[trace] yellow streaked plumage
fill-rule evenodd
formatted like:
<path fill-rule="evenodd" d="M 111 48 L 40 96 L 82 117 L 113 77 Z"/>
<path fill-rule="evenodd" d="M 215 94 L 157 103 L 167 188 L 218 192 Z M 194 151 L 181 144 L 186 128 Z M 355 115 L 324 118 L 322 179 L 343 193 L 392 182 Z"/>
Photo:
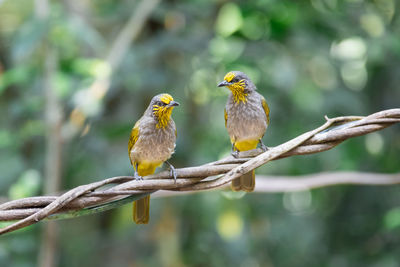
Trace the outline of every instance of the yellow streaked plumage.
<path fill-rule="evenodd" d="M 227 87 L 231 91 L 224 112 L 225 126 L 228 131 L 232 145 L 232 153 L 235 157 L 239 151 L 245 151 L 255 149 L 259 143 L 264 150 L 266 148 L 261 140 L 269 124 L 269 108 L 267 103 L 263 96 L 256 92 L 256 87 L 245 73 L 238 71 L 230 71 L 224 77 L 224 81 L 218 84 L 218 87 Z M 232 181 L 232 189 L 235 191 L 242 191 L 250 192 L 254 190 L 255 182 L 254 170 Z"/>
<path fill-rule="evenodd" d="M 168 120 L 169 122 L 172 112 L 172 108 L 171 108 L 167 106 L 163 106 L 153 105 L 153 113 L 158 117 L 158 121 L 157 128 L 165 128 L 168 124 Z"/>
<path fill-rule="evenodd" d="M 237 104 L 241 102 L 245 103 L 247 101 L 246 96 L 247 98 L 247 94 L 245 91 L 246 83 L 244 79 L 239 80 L 235 81 L 233 80 L 237 77 L 236 76 L 234 72 L 228 72 L 225 76 L 223 80 L 227 82 L 227 86 L 231 91 L 234 97 L 234 99 Z"/>
<path fill-rule="evenodd" d="M 235 102 L 238 104 L 240 102 L 246 103 L 247 101 L 246 97 L 247 97 L 248 94 L 244 92 L 245 86 L 245 81 L 243 80 L 241 80 L 237 82 L 227 86 L 231 91 L 234 97 Z"/>
<path fill-rule="evenodd" d="M 230 82 L 235 78 L 235 74 L 233 72 L 229 72 L 224 76 L 224 80 L 228 82 Z"/>
<path fill-rule="evenodd" d="M 270 122 L 270 118 L 269 113 L 270 115 L 270 110 L 268 105 L 264 97 L 262 97 L 262 106 L 266 115 L 267 119 L 267 124 L 271 123 Z"/>
<path fill-rule="evenodd" d="M 162 94 L 160 98 L 160 100 L 166 104 L 169 104 L 172 100 L 173 102 L 173 97 L 171 95 L 167 94 Z"/>
<path fill-rule="evenodd" d="M 171 156 L 174 151 L 176 138 L 176 127 L 171 117 L 172 109 L 180 104 L 172 100 L 172 96 L 168 94 L 163 94 L 153 97 L 149 106 L 142 117 L 136 122 L 131 132 L 128 144 L 128 150 L 131 163 L 135 171 L 135 179 L 140 180 L 144 176 L 153 174 L 157 168 Z M 149 220 L 149 214 L 150 196 L 146 196 L 141 199 L 135 201 L 133 207 L 133 219 L 138 224 L 147 224 Z M 172 165 L 167 162 L 170 166 L 171 170 L 176 180 L 176 173 Z"/>
<path fill-rule="evenodd" d="M 136 122 L 133 128 L 132 128 L 128 144 L 128 152 L 130 155 L 130 152 L 135 144 L 138 138 L 139 134 L 139 122 Z M 134 164 L 131 157 L 129 157 L 132 165 L 134 165 Z"/>

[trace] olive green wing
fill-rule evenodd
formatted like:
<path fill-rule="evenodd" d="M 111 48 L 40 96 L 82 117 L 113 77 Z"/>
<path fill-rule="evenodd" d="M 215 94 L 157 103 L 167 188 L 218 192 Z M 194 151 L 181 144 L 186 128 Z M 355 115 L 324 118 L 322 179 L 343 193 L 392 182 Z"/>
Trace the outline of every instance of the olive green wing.
<path fill-rule="evenodd" d="M 132 158 L 131 160 L 130 153 L 131 151 L 138 139 L 139 135 L 139 120 L 134 126 L 131 132 L 128 144 L 128 151 L 131 162 L 132 166 L 133 165 Z"/>
<path fill-rule="evenodd" d="M 225 107 L 224 112 L 225 126 L 226 128 L 227 126 L 227 121 L 228 117 L 227 112 Z"/>
<path fill-rule="evenodd" d="M 270 118 L 269 113 L 270 115 L 270 110 L 268 105 L 264 97 L 262 96 L 261 95 L 262 99 L 262 106 L 265 112 L 267 119 L 267 124 L 271 123 L 270 122 Z"/>

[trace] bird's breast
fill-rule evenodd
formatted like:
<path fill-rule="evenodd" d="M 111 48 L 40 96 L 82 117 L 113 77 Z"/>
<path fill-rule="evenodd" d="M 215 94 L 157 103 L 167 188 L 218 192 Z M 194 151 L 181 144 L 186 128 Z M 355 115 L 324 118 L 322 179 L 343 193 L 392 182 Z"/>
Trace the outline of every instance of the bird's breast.
<path fill-rule="evenodd" d="M 163 162 L 170 158 L 174 151 L 175 147 L 176 138 L 175 133 L 175 124 L 166 126 L 165 128 L 157 128 L 155 124 L 150 124 L 148 125 L 141 125 L 139 131 L 139 135 L 138 139 L 130 153 L 133 161 L 138 162 Z"/>
<path fill-rule="evenodd" d="M 248 99 L 248 101 L 244 103 L 237 103 L 228 100 L 226 107 L 227 115 L 227 129 L 230 137 L 233 142 L 244 140 L 257 140 L 261 138 L 264 134 L 267 128 L 267 121 L 266 117 L 265 112 L 262 107 L 261 100 L 255 99 Z"/>

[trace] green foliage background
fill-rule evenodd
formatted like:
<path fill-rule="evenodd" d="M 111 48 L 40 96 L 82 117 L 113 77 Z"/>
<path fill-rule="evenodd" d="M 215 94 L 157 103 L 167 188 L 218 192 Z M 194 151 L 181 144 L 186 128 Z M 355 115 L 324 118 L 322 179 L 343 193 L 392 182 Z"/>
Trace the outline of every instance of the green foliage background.
<path fill-rule="evenodd" d="M 94 100 L 86 94 L 88 86 L 97 78 L 106 76 L 111 70 L 104 59 L 114 40 L 137 6 L 138 1 L 50 1 L 50 18 L 46 21 L 39 20 L 35 14 L 33 0 L 0 0 L 0 193 L 6 200 L 42 194 L 46 135 L 43 82 L 45 57 L 53 50 L 57 59 L 54 77 L 54 89 L 61 102 L 64 121 L 62 132 L 67 137 L 63 147 L 62 190 L 109 177 L 134 174 L 127 155 L 127 143 L 132 125 L 142 114 L 152 96 L 162 92 L 169 92 L 182 105 L 173 114 L 178 128 L 177 149 L 171 161 L 176 167 L 197 165 L 223 157 L 230 152 L 230 142 L 224 127 L 223 110 L 228 91 L 215 86 L 228 70 L 242 70 L 251 77 L 271 107 L 271 123 L 263 142 L 269 146 L 277 145 L 323 123 L 323 116 L 364 115 L 385 109 L 400 107 L 400 32 L 399 3 L 394 0 L 322 0 L 300 1 L 281 0 L 229 1 L 215 0 L 163 1 L 155 8 L 137 40 L 124 56 L 121 66 L 112 72 L 110 89 L 105 96 Z M 57 260 L 58 266 L 310 266 L 397 266 L 400 259 L 400 190 L 398 186 L 382 187 L 339 186 L 298 193 L 266 194 L 241 194 L 209 192 L 169 198 L 153 199 L 151 206 L 151 222 L 146 227 L 132 224 L 130 205 L 104 213 L 60 222 L 60 241 Z M 258 173 L 273 175 L 298 175 L 325 171 L 348 170 L 390 173 L 399 171 L 400 144 L 399 127 L 395 126 L 378 133 L 353 139 L 328 152 L 276 161 L 257 169 Z M 0 238 L 0 266 L 36 266 L 43 223 Z"/>

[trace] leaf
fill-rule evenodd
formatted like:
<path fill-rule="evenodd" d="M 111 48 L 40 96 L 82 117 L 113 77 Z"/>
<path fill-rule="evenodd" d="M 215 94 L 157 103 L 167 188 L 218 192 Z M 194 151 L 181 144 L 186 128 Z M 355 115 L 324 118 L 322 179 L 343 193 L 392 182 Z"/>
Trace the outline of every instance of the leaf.
<path fill-rule="evenodd" d="M 31 75 L 31 71 L 30 67 L 23 66 L 19 66 L 19 67 L 14 68 L 7 71 L 0 75 L 0 94 L 8 87 L 15 84 L 27 82 Z"/>

